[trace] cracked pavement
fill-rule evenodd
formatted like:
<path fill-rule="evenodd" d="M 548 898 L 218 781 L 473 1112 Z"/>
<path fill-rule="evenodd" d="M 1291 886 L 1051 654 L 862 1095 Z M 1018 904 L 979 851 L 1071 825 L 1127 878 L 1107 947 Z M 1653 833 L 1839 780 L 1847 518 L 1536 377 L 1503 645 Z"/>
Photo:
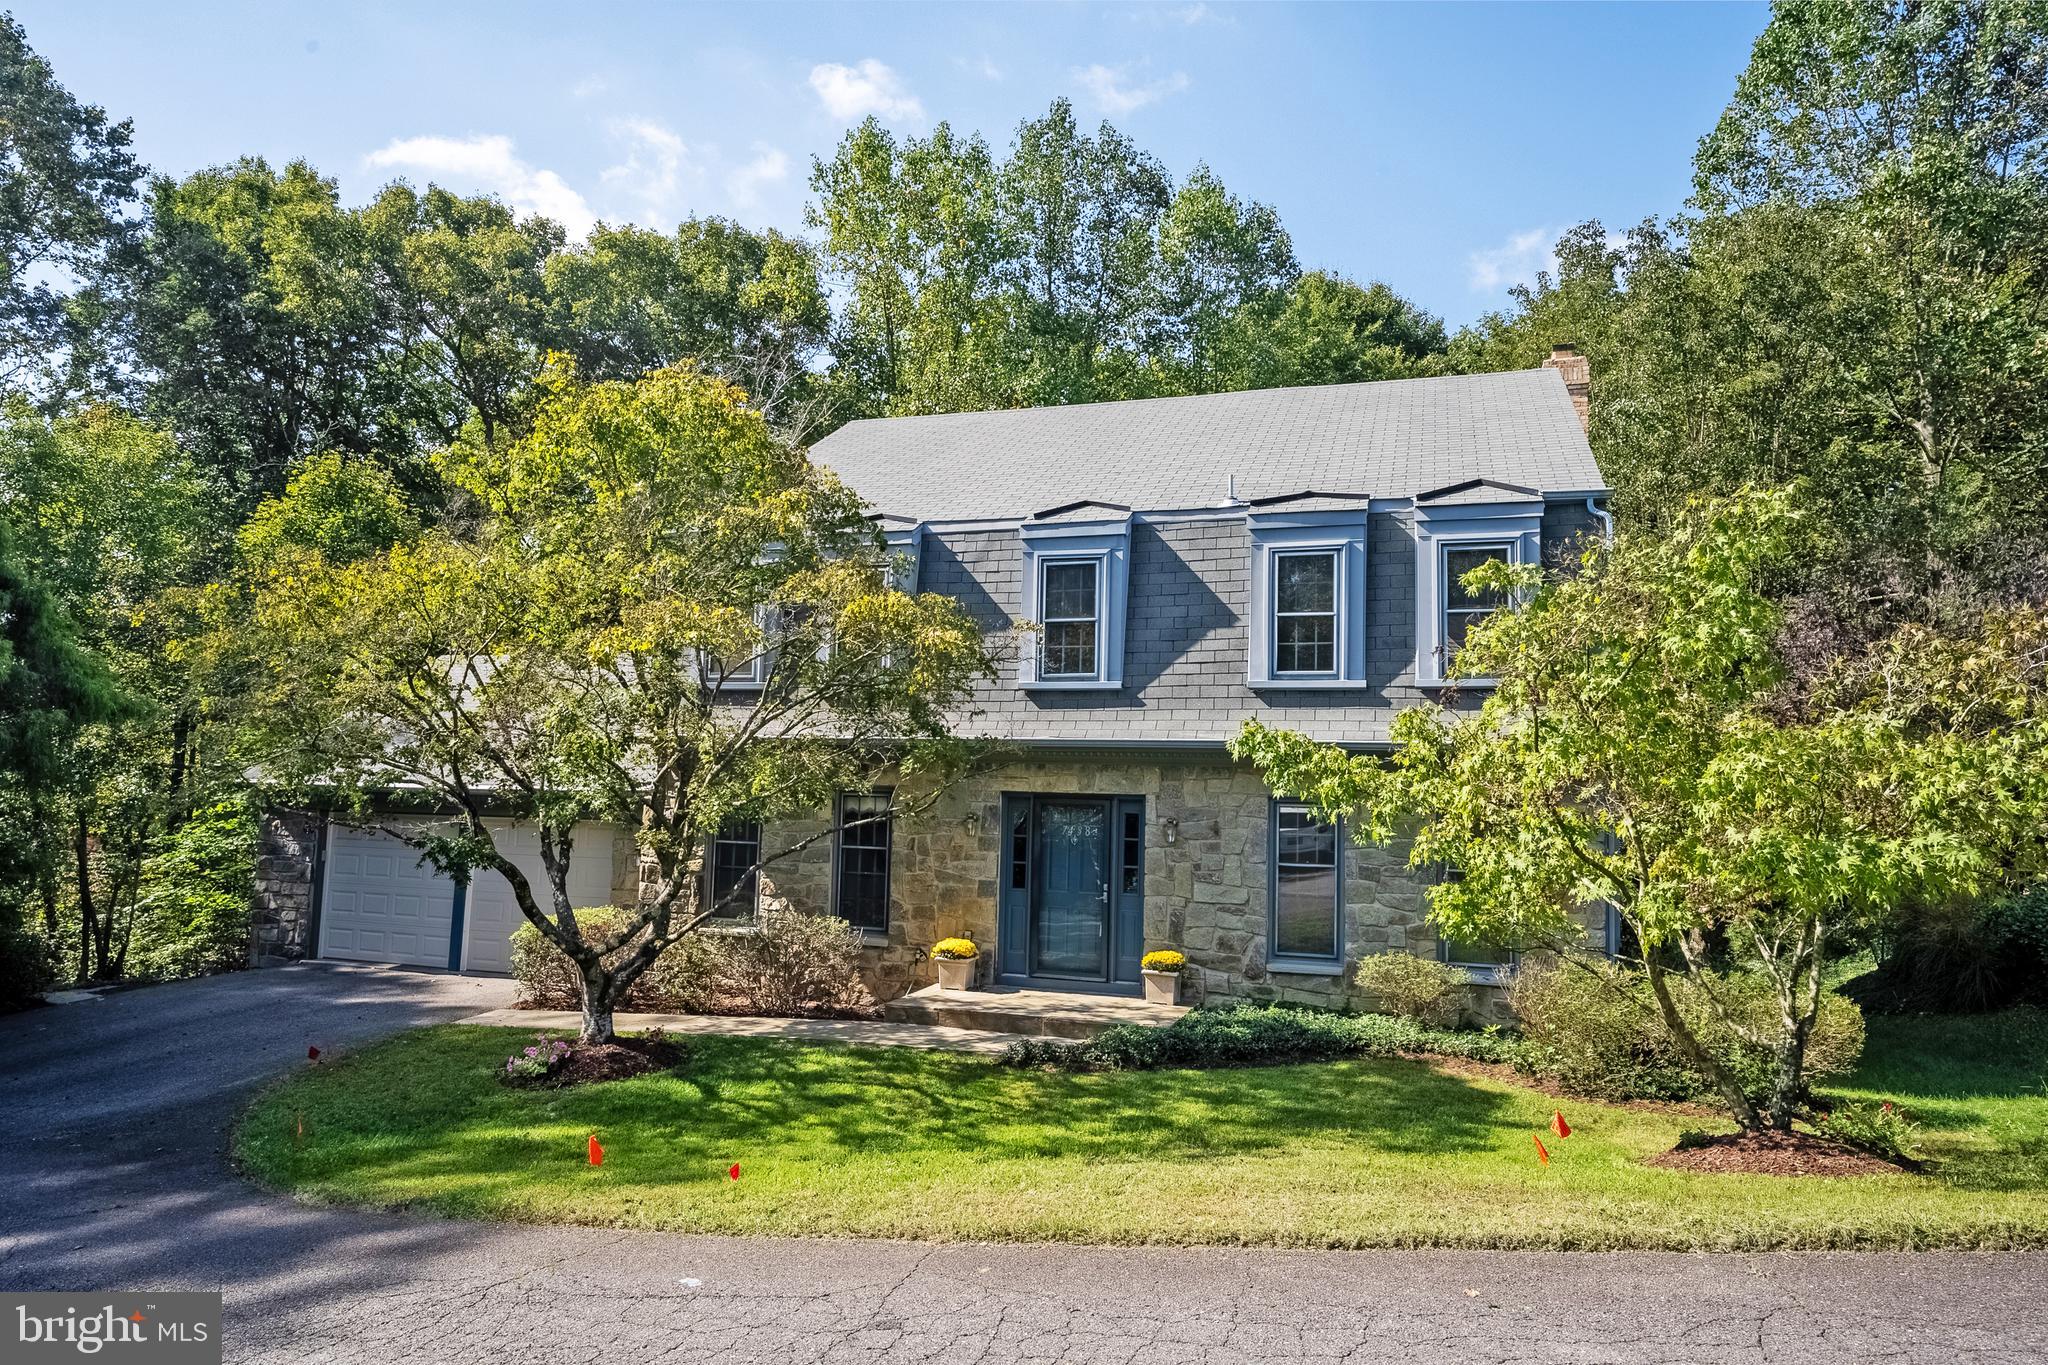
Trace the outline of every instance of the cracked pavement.
<path fill-rule="evenodd" d="M 313 964 L 126 992 L 0 1020 L 0 1289 L 223 1289 L 226 1359 L 251 1362 L 589 1362 L 1072 1363 L 1309 1361 L 1593 1365 L 1660 1362 L 2033 1362 L 2048 1358 L 2048 1256 L 2020 1254 L 1584 1254 L 1145 1249 L 723 1238 L 462 1222 L 305 1207 L 243 1183 L 226 1164 L 229 1124 L 263 1081 L 303 1063 L 308 1044 L 334 1049 L 506 1004 L 510 983 L 335 964 Z"/>

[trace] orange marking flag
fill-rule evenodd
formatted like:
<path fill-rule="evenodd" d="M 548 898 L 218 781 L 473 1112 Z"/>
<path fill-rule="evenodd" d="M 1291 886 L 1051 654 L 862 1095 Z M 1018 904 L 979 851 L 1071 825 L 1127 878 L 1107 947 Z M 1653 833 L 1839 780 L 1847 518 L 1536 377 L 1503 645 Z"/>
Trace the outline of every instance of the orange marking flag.
<path fill-rule="evenodd" d="M 741 1171 L 740 1163 L 734 1163 L 729 1167 L 728 1174 L 729 1178 L 735 1181 L 739 1179 Z"/>
<path fill-rule="evenodd" d="M 594 1167 L 603 1165 L 604 1149 L 594 1134 L 589 1136 L 587 1146 L 588 1164 Z"/>
<path fill-rule="evenodd" d="M 1551 1163 L 1547 1150 L 1538 1135 L 1532 1133 L 1532 1139 L 1541 1163 L 1546 1167 Z"/>
<path fill-rule="evenodd" d="M 1554 1133 L 1560 1138 L 1567 1138 L 1572 1135 L 1572 1130 L 1560 1111 L 1554 1111 L 1551 1127 Z"/>

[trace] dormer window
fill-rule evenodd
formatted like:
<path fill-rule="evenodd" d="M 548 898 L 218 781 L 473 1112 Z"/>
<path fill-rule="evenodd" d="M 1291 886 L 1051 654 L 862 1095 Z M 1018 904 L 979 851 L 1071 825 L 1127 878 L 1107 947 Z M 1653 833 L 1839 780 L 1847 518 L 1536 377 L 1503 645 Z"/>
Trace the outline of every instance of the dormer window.
<path fill-rule="evenodd" d="M 1535 490 L 1486 480 L 1472 480 L 1418 496 L 1415 507 L 1417 634 L 1416 680 L 1423 686 L 1442 686 L 1448 681 L 1452 659 L 1476 624 L 1508 603 L 1498 591 L 1474 591 L 1464 586 L 1463 577 L 1488 562 L 1499 561 L 1514 565 L 1538 561 L 1544 499 Z M 1463 678 L 1461 686 L 1487 686 L 1491 679 Z"/>
<path fill-rule="evenodd" d="M 1021 617 L 1037 627 L 1036 643 L 1022 652 L 1019 683 L 1029 689 L 1114 689 L 1121 686 L 1130 554 L 1130 514 L 1126 508 L 1083 502 L 1042 512 L 1019 528 L 1024 568 Z"/>
<path fill-rule="evenodd" d="M 1356 687 L 1365 679 L 1366 543 L 1369 495 L 1306 492 L 1251 503 L 1246 511 L 1251 545 L 1251 601 L 1248 681 L 1256 688 Z"/>
<path fill-rule="evenodd" d="M 1274 674 L 1329 677 L 1336 672 L 1338 573 L 1339 552 L 1331 550 L 1274 555 Z"/>
<path fill-rule="evenodd" d="M 1441 636 L 1446 661 L 1455 656 L 1473 626 L 1506 604 L 1506 597 L 1498 590 L 1473 590 L 1464 584 L 1465 576 L 1491 562 L 1515 563 L 1514 545 L 1507 543 L 1476 545 L 1453 542 L 1443 545 L 1441 558 L 1442 570 L 1441 599 L 1444 604 Z"/>
<path fill-rule="evenodd" d="M 1093 680 L 1098 674 L 1098 648 L 1101 613 L 1099 560 L 1046 560 L 1041 563 L 1042 638 L 1039 677 L 1045 680 Z"/>

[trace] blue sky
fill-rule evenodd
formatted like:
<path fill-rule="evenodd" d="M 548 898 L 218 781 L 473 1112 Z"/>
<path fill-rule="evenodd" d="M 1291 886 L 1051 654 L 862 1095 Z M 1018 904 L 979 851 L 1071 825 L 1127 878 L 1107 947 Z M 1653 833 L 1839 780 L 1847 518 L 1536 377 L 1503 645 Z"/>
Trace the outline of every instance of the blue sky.
<path fill-rule="evenodd" d="M 581 228 L 596 219 L 670 226 L 684 214 L 722 213 L 753 225 L 799 228 L 811 160 L 869 111 L 907 134 L 945 120 L 1005 145 L 1016 124 L 1065 94 L 1088 123 L 1107 117 L 1179 175 L 1206 160 L 1235 192 L 1276 206 L 1304 264 L 1386 282 L 1456 324 L 1503 304 L 1507 285 L 1544 264 L 1557 230 L 1591 216 L 1615 229 L 1684 205 L 1692 151 L 1727 99 L 1768 12 L 1752 4 L 1233 5 L 1229 3 L 860 5 L 263 4 L 210 0 L 124 5 L 14 0 L 14 15 L 73 92 L 135 122 L 138 151 L 157 170 L 180 174 L 243 154 L 310 159 L 356 203 L 396 176 L 498 195 Z"/>

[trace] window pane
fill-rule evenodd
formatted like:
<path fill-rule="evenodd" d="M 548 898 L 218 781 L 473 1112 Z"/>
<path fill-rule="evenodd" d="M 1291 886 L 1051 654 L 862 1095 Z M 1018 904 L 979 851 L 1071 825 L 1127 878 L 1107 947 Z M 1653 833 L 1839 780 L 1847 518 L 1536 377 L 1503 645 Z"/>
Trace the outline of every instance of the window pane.
<path fill-rule="evenodd" d="M 1274 852 L 1275 874 L 1271 952 L 1276 956 L 1334 960 L 1339 956 L 1338 907 L 1341 866 L 1337 827 L 1317 822 L 1312 812 L 1300 806 L 1280 806 L 1274 812 Z"/>
<path fill-rule="evenodd" d="M 1334 617 L 1325 616 L 1286 616 L 1278 618 L 1275 665 L 1277 672 L 1325 673 L 1334 671 Z"/>
<path fill-rule="evenodd" d="M 1336 956 L 1335 931 L 1336 870 L 1332 868 L 1280 867 L 1278 873 L 1273 951 L 1282 956 L 1330 958 Z"/>
<path fill-rule="evenodd" d="M 1056 563 L 1047 566 L 1045 570 L 1042 618 L 1049 621 L 1059 619 L 1092 619 L 1096 613 L 1096 565 L 1092 563 Z"/>
<path fill-rule="evenodd" d="M 1452 964 L 1493 966 L 1508 965 L 1511 961 L 1511 952 L 1507 948 L 1495 945 L 1463 943 L 1443 939 L 1442 950 L 1444 960 Z"/>
<path fill-rule="evenodd" d="M 870 794 L 849 794 L 842 797 L 837 888 L 837 913 L 851 924 L 864 929 L 883 930 L 887 927 L 891 826 L 888 814 L 890 794 L 882 792 Z"/>
<path fill-rule="evenodd" d="M 1092 676 L 1095 672 L 1096 627 L 1093 621 L 1057 622 L 1045 626 L 1043 661 L 1043 677 Z"/>
<path fill-rule="evenodd" d="M 1504 547 L 1451 548 L 1445 552 L 1445 601 L 1448 608 L 1490 610 L 1505 604 L 1503 596 L 1498 591 L 1472 592 L 1461 583 L 1464 575 L 1489 562 L 1506 561 L 1507 553 Z"/>
<path fill-rule="evenodd" d="M 1126 811 L 1123 820 L 1122 890 L 1126 893 L 1136 893 L 1140 888 L 1142 880 L 1142 819 L 1137 811 Z"/>
<path fill-rule="evenodd" d="M 1276 607 L 1279 612 L 1335 612 L 1335 556 L 1327 554 L 1297 554 L 1276 556 Z"/>
<path fill-rule="evenodd" d="M 754 822 L 743 822 L 722 830 L 713 845 L 711 898 L 716 914 L 721 917 L 751 917 L 755 912 L 758 893 L 758 874 L 753 870 L 760 857 L 760 826 Z"/>

